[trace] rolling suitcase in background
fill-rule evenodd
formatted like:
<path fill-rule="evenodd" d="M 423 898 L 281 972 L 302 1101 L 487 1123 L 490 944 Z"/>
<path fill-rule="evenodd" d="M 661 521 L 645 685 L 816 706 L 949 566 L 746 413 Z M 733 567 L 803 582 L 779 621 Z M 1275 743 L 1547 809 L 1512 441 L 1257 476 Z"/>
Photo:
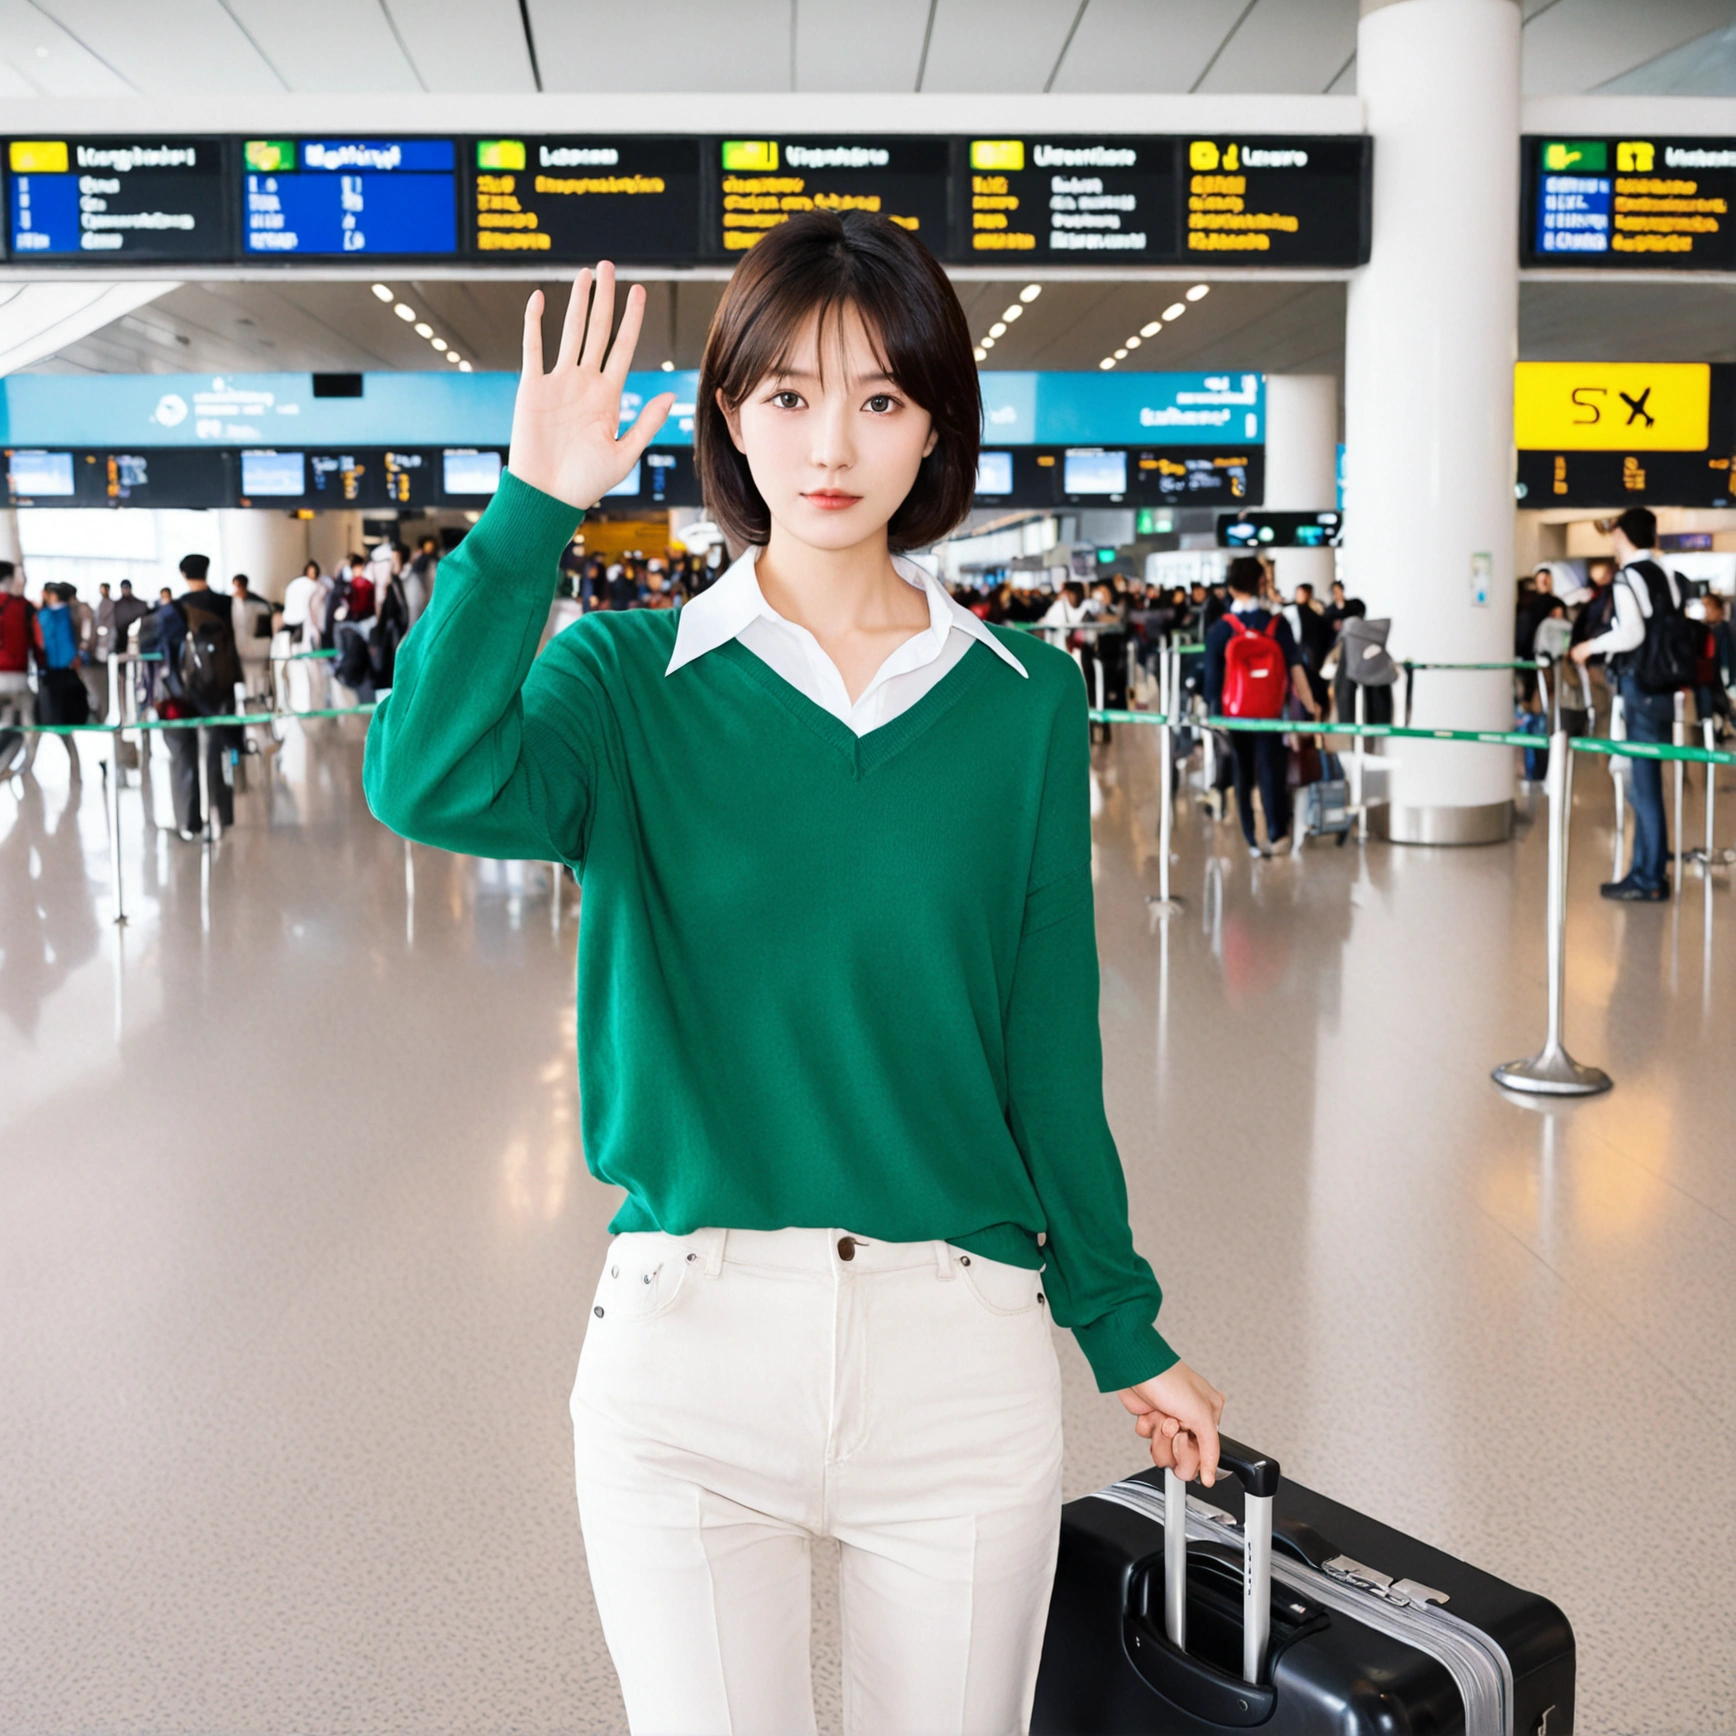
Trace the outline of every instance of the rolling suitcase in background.
<path fill-rule="evenodd" d="M 1354 823 L 1351 811 L 1349 786 L 1339 756 L 1333 753 L 1321 752 L 1321 777 L 1297 792 L 1298 837 L 1335 836 L 1341 847 L 1350 835 Z"/>
<path fill-rule="evenodd" d="M 1574 1717 L 1575 1644 L 1567 1619 L 1554 1605 L 1281 1477 L 1278 1464 L 1224 1439 L 1221 1481 L 1201 1499 L 1172 1474 L 1150 1469 L 1064 1507 L 1060 1553 L 1031 1725 L 1032 1736 L 1185 1736 L 1257 1728 L 1282 1736 L 1568 1736 Z"/>

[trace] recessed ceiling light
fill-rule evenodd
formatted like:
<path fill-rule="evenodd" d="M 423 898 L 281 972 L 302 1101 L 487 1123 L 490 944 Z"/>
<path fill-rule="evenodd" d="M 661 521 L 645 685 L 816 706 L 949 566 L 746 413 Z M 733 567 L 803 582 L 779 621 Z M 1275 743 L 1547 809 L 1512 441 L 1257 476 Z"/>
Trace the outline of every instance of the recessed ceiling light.
<path fill-rule="evenodd" d="M 1150 321 L 1140 329 L 1141 338 L 1148 338 L 1154 336 L 1162 329 L 1160 321 Z"/>
<path fill-rule="evenodd" d="M 987 352 L 979 346 L 973 350 L 974 359 L 979 362 L 986 359 Z"/>
<path fill-rule="evenodd" d="M 393 312 L 402 320 L 413 323 L 417 317 L 413 309 L 404 303 L 400 302 L 395 305 Z"/>
<path fill-rule="evenodd" d="M 430 340 L 434 348 L 438 351 L 444 351 L 449 347 L 446 340 L 437 336 Z"/>
<path fill-rule="evenodd" d="M 445 353 L 445 359 L 450 363 L 459 364 L 461 360 L 457 352 L 448 349 Z"/>
<path fill-rule="evenodd" d="M 1189 289 L 1186 293 L 1186 299 L 1190 302 L 1197 302 L 1210 293 L 1210 286 L 1206 284 L 1197 284 Z"/>
<path fill-rule="evenodd" d="M 1020 293 L 1019 298 L 1021 302 L 1028 304 L 1035 301 L 1042 292 L 1042 284 L 1034 283 L 1025 287 Z"/>
<path fill-rule="evenodd" d="M 425 339 L 431 339 L 433 335 L 432 328 L 425 322 L 420 322 L 415 325 L 414 329 L 417 335 Z"/>
<path fill-rule="evenodd" d="M 1140 346 L 1142 341 L 1139 336 L 1135 335 L 1125 340 L 1125 348 L 1129 350 L 1136 349 Z"/>
<path fill-rule="evenodd" d="M 1124 348 L 1118 348 L 1113 353 L 1115 360 L 1124 359 L 1129 352 Z"/>
<path fill-rule="evenodd" d="M 1172 321 L 1180 317 L 1186 310 L 1185 304 L 1178 302 L 1172 304 L 1163 310 L 1162 317 L 1164 321 Z"/>
<path fill-rule="evenodd" d="M 990 327 L 989 336 L 997 339 L 1005 334 L 1007 328 L 1005 322 L 997 322 Z"/>
<path fill-rule="evenodd" d="M 1003 311 L 1001 318 L 1009 323 L 1021 317 L 1024 310 L 1022 304 L 1016 302 Z"/>
<path fill-rule="evenodd" d="M 391 302 L 394 298 L 393 290 L 383 284 L 377 283 L 372 286 L 372 293 L 383 302 Z"/>
<path fill-rule="evenodd" d="M 1110 357 L 1106 357 L 1101 360 L 1099 364 L 1100 369 L 1107 370 L 1113 369 L 1116 364 L 1114 358 Z"/>
<path fill-rule="evenodd" d="M 979 347 L 985 350 L 993 348 L 995 341 L 992 337 L 985 337 L 979 341 Z"/>
<path fill-rule="evenodd" d="M 469 372 L 473 372 L 472 364 L 468 361 L 463 361 L 459 363 L 460 371 Z"/>
<path fill-rule="evenodd" d="M 661 365 L 661 370 L 667 372 L 674 371 L 675 363 L 671 360 L 664 360 Z"/>

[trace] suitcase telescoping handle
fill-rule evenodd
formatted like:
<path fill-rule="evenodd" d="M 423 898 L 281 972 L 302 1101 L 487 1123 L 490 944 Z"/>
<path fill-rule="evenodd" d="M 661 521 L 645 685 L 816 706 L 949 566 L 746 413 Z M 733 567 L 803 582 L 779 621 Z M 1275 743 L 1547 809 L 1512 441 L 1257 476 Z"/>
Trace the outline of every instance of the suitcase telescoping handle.
<path fill-rule="evenodd" d="M 1243 1680 L 1252 1685 L 1260 1682 L 1270 1633 L 1273 1502 L 1280 1478 L 1279 1462 L 1266 1457 L 1246 1454 L 1223 1447 L 1220 1452 L 1220 1470 L 1231 1470 L 1244 1489 L 1243 1632 Z M 1164 1569 L 1165 1573 L 1164 1619 L 1166 1635 L 1179 1652 L 1186 1652 L 1186 1485 L 1173 1469 L 1165 1469 Z"/>

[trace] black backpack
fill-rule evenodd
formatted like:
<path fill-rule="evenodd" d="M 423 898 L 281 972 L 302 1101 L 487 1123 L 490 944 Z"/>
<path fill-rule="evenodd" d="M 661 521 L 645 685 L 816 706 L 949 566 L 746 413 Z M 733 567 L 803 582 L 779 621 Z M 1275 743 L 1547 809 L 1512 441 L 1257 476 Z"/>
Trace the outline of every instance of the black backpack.
<path fill-rule="evenodd" d="M 1642 643 L 1632 654 L 1631 671 L 1638 686 L 1647 694 L 1669 694 L 1695 685 L 1704 648 L 1705 629 L 1684 614 L 1676 602 L 1664 571 L 1654 562 L 1642 560 L 1625 569 L 1630 584 L 1636 574 L 1646 585 L 1651 609 Z"/>

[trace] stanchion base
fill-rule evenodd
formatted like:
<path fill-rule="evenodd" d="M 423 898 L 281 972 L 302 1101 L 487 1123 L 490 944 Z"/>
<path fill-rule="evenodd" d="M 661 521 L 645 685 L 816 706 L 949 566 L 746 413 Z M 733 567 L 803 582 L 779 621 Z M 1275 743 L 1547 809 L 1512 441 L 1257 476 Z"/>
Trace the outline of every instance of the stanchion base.
<path fill-rule="evenodd" d="M 1155 917 L 1168 917 L 1180 913 L 1183 908 L 1183 900 L 1174 897 L 1164 898 L 1157 895 L 1147 895 L 1145 900 L 1150 914 Z"/>
<path fill-rule="evenodd" d="M 1725 848 L 1716 849 L 1709 854 L 1702 848 L 1694 848 L 1685 853 L 1684 860 L 1691 865 L 1714 868 L 1728 866 L 1736 862 L 1736 850 Z"/>
<path fill-rule="evenodd" d="M 1505 1064 L 1492 1070 L 1492 1077 L 1498 1085 L 1517 1092 L 1555 1096 L 1591 1096 L 1610 1090 L 1614 1081 L 1602 1070 L 1577 1063 L 1563 1048 L 1555 1045 L 1528 1059 Z"/>

